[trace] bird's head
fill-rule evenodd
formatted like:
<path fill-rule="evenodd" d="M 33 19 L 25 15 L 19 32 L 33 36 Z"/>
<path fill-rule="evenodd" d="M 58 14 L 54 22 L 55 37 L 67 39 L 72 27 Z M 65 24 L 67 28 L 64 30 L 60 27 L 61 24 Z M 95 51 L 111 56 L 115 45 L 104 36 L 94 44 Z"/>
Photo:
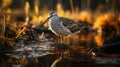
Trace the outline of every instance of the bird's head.
<path fill-rule="evenodd" d="M 51 12 L 48 14 L 48 18 L 57 17 L 57 13 L 55 12 Z"/>
<path fill-rule="evenodd" d="M 48 17 L 45 21 L 40 24 L 40 26 L 44 25 L 49 19 L 52 20 L 58 17 L 56 12 L 50 12 L 48 15 Z"/>

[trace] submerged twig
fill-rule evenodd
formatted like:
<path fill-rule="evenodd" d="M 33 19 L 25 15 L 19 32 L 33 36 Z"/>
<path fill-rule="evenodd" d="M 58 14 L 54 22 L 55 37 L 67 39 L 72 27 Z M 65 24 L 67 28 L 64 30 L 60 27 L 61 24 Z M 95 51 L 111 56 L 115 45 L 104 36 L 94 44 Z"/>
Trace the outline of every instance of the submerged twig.
<path fill-rule="evenodd" d="M 24 30 L 25 32 L 26 28 L 25 26 L 23 29 L 18 32 L 16 38 L 18 38 L 23 32 Z"/>

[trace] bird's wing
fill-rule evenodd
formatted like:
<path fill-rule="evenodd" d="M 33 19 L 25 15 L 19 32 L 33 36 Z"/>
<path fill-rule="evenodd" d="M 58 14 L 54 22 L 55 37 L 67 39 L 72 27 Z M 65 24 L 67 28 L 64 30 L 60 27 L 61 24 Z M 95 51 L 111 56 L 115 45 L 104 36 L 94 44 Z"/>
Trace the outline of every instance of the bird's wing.
<path fill-rule="evenodd" d="M 79 24 L 71 20 L 71 19 L 60 17 L 60 21 L 62 22 L 62 26 L 63 26 L 68 29 L 73 33 L 78 31 L 84 26 L 81 24 Z"/>

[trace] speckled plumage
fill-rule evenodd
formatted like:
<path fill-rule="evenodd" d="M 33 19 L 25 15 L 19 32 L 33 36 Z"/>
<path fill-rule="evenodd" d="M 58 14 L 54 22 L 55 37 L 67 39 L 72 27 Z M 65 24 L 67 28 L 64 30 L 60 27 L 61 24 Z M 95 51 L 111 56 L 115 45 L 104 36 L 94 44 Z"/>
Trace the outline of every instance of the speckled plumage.
<path fill-rule="evenodd" d="M 54 33 L 59 36 L 69 36 L 74 33 L 82 31 L 80 30 L 84 28 L 83 27 L 87 26 L 83 24 L 76 23 L 70 19 L 62 17 L 58 17 L 56 13 L 50 13 L 49 15 L 50 19 L 49 24 L 49 29 Z"/>

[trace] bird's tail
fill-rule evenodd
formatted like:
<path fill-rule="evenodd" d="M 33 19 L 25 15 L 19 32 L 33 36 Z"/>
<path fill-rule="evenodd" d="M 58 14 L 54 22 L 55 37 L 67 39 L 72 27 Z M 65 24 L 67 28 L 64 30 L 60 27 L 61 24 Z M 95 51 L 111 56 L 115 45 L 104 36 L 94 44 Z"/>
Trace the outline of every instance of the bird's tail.
<path fill-rule="evenodd" d="M 89 24 L 85 23 L 81 23 L 80 22 L 79 27 L 83 29 L 84 27 L 84 29 L 88 29 L 91 30 L 92 28 L 93 27 Z"/>

